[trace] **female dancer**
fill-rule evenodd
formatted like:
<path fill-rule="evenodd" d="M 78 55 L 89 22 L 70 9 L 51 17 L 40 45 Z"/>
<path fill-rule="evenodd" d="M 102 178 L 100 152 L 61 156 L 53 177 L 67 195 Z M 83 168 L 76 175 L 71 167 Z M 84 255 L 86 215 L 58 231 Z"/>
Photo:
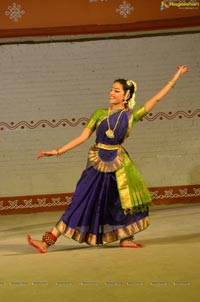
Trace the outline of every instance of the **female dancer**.
<path fill-rule="evenodd" d="M 160 100 L 169 92 L 176 82 L 184 73 L 189 71 L 189 66 L 177 66 L 178 70 L 170 81 L 153 97 L 137 110 L 133 110 L 135 93 L 137 89 L 136 83 L 131 80 L 119 79 L 114 82 L 109 95 L 110 107 L 107 109 L 98 109 L 92 115 L 83 131 L 79 136 L 60 148 L 47 151 L 41 151 L 38 158 L 46 156 L 58 156 L 76 147 L 86 141 L 96 129 L 96 138 L 95 145 L 89 149 L 89 153 L 87 167 L 83 172 L 78 182 L 70 205 L 50 232 L 45 232 L 41 240 L 33 240 L 28 234 L 27 238 L 28 242 L 41 253 L 46 253 L 49 247 L 54 244 L 61 234 L 80 243 L 84 242 L 92 246 L 103 245 L 115 241 L 120 240 L 120 247 L 139 248 L 143 246 L 134 242 L 134 234 L 147 228 L 149 224 L 149 220 L 148 207 L 151 201 L 151 196 L 140 174 L 134 165 L 127 152 L 122 145 L 124 141 L 129 135 L 131 129 L 134 124 L 153 109 Z"/>

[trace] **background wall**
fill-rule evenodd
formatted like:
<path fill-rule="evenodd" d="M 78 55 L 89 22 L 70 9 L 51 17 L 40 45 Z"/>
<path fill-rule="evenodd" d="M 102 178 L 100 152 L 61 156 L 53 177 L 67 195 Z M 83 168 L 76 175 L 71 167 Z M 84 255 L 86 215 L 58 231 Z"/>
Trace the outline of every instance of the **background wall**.
<path fill-rule="evenodd" d="M 40 149 L 57 148 L 76 136 L 82 131 L 83 125 L 95 109 L 108 106 L 108 93 L 113 81 L 117 78 L 122 77 L 133 79 L 138 83 L 137 106 L 142 104 L 168 82 L 176 71 L 176 65 L 187 64 L 191 66 L 191 72 L 183 76 L 167 96 L 149 115 L 136 125 L 125 145 L 145 179 L 148 187 L 167 187 L 186 186 L 186 192 L 181 192 L 182 196 L 189 196 L 187 188 L 192 186 L 192 194 L 199 198 L 200 170 L 199 134 L 200 130 L 199 88 L 200 74 L 200 62 L 199 55 L 200 33 L 110 40 L 32 44 L 0 45 L 0 146 L 0 198 L 2 211 L 11 207 L 16 208 L 19 203 L 20 196 L 33 196 L 53 194 L 60 200 L 59 194 L 73 192 L 77 181 L 86 163 L 88 148 L 94 141 L 94 135 L 83 145 L 59 158 L 47 158 L 35 160 Z M 29 207 L 32 200 L 25 197 L 23 207 Z M 173 197 L 174 193 L 168 189 L 164 195 Z M 45 199 L 40 198 L 40 204 L 45 204 Z M 154 191 L 155 199 L 159 192 Z"/>
<path fill-rule="evenodd" d="M 14 1 L 10 0 L 0 1 L 0 37 L 5 37 L 49 35 L 64 35 L 96 33 L 140 31 L 156 29 L 173 28 L 196 26 L 200 26 L 200 2 L 196 0 L 179 0 L 169 1 L 153 0 L 149 1 L 135 0 L 78 0 L 74 1 L 58 0 L 56 2 L 53 0 L 18 0 Z"/>

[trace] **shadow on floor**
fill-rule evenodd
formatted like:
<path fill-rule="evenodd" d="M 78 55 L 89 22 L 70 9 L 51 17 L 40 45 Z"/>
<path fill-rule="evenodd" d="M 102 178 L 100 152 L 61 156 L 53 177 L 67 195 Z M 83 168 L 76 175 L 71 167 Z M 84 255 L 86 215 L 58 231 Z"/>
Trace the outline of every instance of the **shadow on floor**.
<path fill-rule="evenodd" d="M 183 244 L 199 242 L 200 240 L 200 234 L 198 233 L 190 233 L 192 234 L 187 234 L 172 236 L 147 239 L 142 240 L 141 244 L 145 247 L 150 247 L 153 245 L 164 245 Z M 32 247 L 27 244 L 29 243 L 25 244 L 1 244 L 0 249 L 0 251 L 6 251 L 10 250 L 12 253 L 8 254 L 10 253 L 3 254 L 3 256 L 18 256 L 30 254 L 40 254 Z M 118 243 L 114 242 L 115 243 L 108 244 L 104 246 L 95 247 L 83 244 L 78 244 L 77 242 L 77 246 L 71 245 L 71 246 L 66 244 L 66 246 L 62 245 L 57 245 L 50 251 L 47 253 L 65 252 L 67 251 L 82 250 L 90 248 L 97 249 L 95 248 L 105 249 L 109 249 L 118 248 Z"/>

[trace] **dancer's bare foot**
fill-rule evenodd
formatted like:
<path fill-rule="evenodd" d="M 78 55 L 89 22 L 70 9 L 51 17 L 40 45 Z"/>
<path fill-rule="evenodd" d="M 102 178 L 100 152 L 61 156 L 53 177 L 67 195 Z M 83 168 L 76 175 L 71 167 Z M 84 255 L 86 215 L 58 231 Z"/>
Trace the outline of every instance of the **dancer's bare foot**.
<path fill-rule="evenodd" d="M 45 242 L 38 240 L 34 240 L 29 236 L 31 235 L 27 235 L 27 240 L 29 244 L 35 248 L 41 253 L 46 253 L 48 248 L 48 246 Z"/>
<path fill-rule="evenodd" d="M 120 240 L 120 247 L 127 248 L 141 248 L 144 247 L 140 244 L 138 244 L 134 242 L 134 238 L 132 237 L 128 238 L 127 238 Z"/>

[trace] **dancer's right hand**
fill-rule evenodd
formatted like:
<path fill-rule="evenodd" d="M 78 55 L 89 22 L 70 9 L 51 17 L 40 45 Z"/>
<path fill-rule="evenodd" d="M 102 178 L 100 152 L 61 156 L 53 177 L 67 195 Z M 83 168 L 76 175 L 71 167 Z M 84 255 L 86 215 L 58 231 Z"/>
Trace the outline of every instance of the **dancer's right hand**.
<path fill-rule="evenodd" d="M 54 150 L 46 151 L 40 150 L 40 152 L 38 156 L 37 155 L 37 159 L 39 159 L 43 157 L 48 157 L 53 156 L 58 154 L 57 150 L 56 149 L 52 149 Z"/>

